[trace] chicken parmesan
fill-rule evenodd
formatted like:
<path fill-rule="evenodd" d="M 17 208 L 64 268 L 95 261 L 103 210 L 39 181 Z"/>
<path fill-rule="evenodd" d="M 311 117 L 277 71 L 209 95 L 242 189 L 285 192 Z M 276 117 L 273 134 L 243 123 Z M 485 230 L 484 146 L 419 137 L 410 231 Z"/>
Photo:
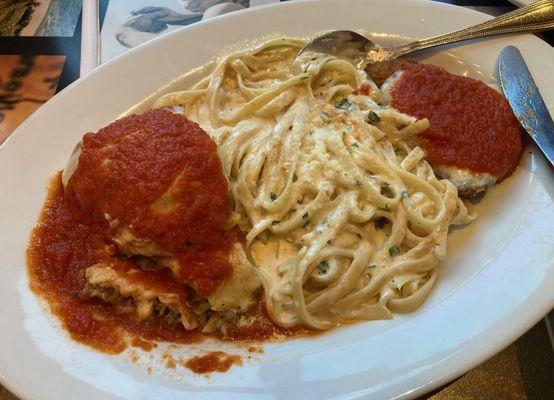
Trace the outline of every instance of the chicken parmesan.
<path fill-rule="evenodd" d="M 438 175 L 448 179 L 454 183 L 462 196 L 472 198 L 508 176 L 512 173 L 518 164 L 523 146 L 521 128 L 506 99 L 498 92 L 489 86 L 478 80 L 452 74 L 437 66 L 402 60 L 396 60 L 367 68 L 368 72 L 382 81 L 385 76 L 390 75 L 383 83 L 381 87 L 384 97 L 384 104 L 390 103 L 392 107 L 402 112 L 421 118 L 427 118 L 431 126 L 415 139 L 426 153 L 426 157 Z"/>

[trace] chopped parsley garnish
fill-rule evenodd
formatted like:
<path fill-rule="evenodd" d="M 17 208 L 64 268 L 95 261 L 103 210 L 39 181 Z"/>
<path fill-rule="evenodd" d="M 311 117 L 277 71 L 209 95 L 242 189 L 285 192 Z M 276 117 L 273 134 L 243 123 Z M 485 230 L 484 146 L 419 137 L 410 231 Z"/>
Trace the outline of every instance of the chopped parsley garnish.
<path fill-rule="evenodd" d="M 374 220 L 374 226 L 376 230 L 379 230 L 383 228 L 388 222 L 388 221 L 386 218 L 382 217 Z"/>
<path fill-rule="evenodd" d="M 376 265 L 370 265 L 369 268 L 371 269 L 376 268 Z"/>
<path fill-rule="evenodd" d="M 369 111 L 368 116 L 368 121 L 371 125 L 372 124 L 380 122 L 380 118 L 378 114 L 373 111 Z"/>
<path fill-rule="evenodd" d="M 331 240 L 327 240 L 326 244 L 327 242 L 327 245 L 331 245 L 332 243 L 332 241 Z"/>
<path fill-rule="evenodd" d="M 357 142 L 353 142 L 351 146 L 354 147 L 359 147 L 359 144 Z"/>
<path fill-rule="evenodd" d="M 302 224 L 302 228 L 304 228 L 309 225 L 310 221 L 308 212 L 307 212 L 302 215 L 302 219 L 305 221 L 303 225 Z"/>
<path fill-rule="evenodd" d="M 351 103 L 345 98 L 343 98 L 335 104 L 335 107 L 339 109 L 347 110 L 351 107 Z"/>
<path fill-rule="evenodd" d="M 403 199 L 407 199 L 409 196 L 408 192 L 406 191 L 402 191 L 401 195 Z"/>
<path fill-rule="evenodd" d="M 272 201 L 275 201 L 277 199 L 277 195 L 275 193 L 271 192 L 270 193 L 270 197 Z"/>
<path fill-rule="evenodd" d="M 273 226 L 277 225 L 280 221 L 276 220 L 273 220 L 271 223 L 272 227 Z"/>
<path fill-rule="evenodd" d="M 319 275 L 323 275 L 327 273 L 329 269 L 329 265 L 328 261 L 324 260 L 318 264 L 318 273 Z"/>
<path fill-rule="evenodd" d="M 400 249 L 398 245 L 394 245 L 389 248 L 389 253 L 391 257 L 398 255 L 400 253 Z"/>

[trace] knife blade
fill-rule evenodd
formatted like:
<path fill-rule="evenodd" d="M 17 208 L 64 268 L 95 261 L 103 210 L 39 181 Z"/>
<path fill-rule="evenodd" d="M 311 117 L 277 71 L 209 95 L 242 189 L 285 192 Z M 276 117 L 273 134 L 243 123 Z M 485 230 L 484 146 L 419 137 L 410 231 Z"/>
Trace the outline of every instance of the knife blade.
<path fill-rule="evenodd" d="M 507 99 L 520 123 L 544 154 L 552 166 L 554 166 L 554 123 L 535 83 L 519 50 L 513 46 L 507 46 L 502 51 L 499 57 L 498 68 L 500 80 L 500 84 Z"/>

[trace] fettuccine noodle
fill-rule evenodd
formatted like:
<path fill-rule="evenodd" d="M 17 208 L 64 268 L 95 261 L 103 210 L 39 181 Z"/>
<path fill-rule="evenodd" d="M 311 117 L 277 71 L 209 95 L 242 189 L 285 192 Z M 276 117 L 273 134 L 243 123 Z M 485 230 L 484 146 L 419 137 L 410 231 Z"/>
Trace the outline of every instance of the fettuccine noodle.
<path fill-rule="evenodd" d="M 305 41 L 294 39 L 279 39 L 267 42 L 255 49 L 230 55 L 220 60 L 210 74 L 189 89 L 165 95 L 156 101 L 154 108 L 170 106 L 198 123 L 216 140 L 225 173 L 230 183 L 236 221 L 245 234 L 244 249 L 257 270 L 264 286 L 266 308 L 273 320 L 283 327 L 302 325 L 317 329 L 327 329 L 346 321 L 390 318 L 393 312 L 408 312 L 418 307 L 428 295 L 437 277 L 437 264 L 446 257 L 446 238 L 450 226 L 469 223 L 473 218 L 450 181 L 438 179 L 425 159 L 425 152 L 414 143 L 413 137 L 428 127 L 429 123 L 381 105 L 381 92 L 366 74 L 346 61 L 320 54 L 307 54 L 294 59 Z"/>

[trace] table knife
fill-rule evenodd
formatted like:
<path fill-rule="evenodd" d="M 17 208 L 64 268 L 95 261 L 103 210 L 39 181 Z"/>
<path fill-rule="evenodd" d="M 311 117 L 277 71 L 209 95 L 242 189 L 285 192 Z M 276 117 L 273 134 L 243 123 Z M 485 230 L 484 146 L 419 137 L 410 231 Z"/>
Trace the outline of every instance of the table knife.
<path fill-rule="evenodd" d="M 554 166 L 554 123 L 534 81 L 519 50 L 513 46 L 507 46 L 502 51 L 499 57 L 498 69 L 501 86 L 506 97 L 520 123 L 541 150 L 552 166 Z"/>

